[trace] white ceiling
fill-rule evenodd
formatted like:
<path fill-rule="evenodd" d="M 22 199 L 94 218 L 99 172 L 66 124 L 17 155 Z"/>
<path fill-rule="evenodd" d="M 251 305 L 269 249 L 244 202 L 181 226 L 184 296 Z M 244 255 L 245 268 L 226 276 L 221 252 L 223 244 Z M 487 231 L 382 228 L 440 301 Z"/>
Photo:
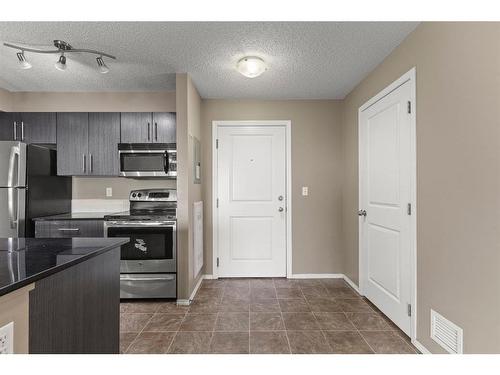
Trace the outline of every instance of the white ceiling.
<path fill-rule="evenodd" d="M 143 22 L 0 22 L 0 42 L 7 41 L 50 46 L 53 39 L 63 39 L 77 48 L 99 49 L 117 56 L 117 61 L 106 61 L 111 70 L 107 75 L 97 73 L 94 55 L 67 55 L 67 70 L 62 72 L 53 68 L 58 55 L 25 54 L 34 67 L 28 71 L 19 69 L 15 50 L 0 45 L 0 87 L 13 91 L 166 91 L 175 89 L 175 72 L 189 72 L 203 98 L 259 98 L 264 99 L 309 98 L 342 99 L 405 38 L 419 24 L 414 22 L 271 22 Z M 258 78 L 250 79 L 242 76 L 235 69 L 236 62 L 245 55 L 258 55 L 268 63 L 268 71 Z"/>

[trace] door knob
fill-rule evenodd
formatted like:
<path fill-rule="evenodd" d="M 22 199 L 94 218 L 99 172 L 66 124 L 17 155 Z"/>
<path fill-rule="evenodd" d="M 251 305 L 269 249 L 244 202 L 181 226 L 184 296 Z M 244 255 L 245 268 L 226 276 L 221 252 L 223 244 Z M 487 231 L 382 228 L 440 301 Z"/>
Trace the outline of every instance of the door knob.
<path fill-rule="evenodd" d="M 367 215 L 367 214 L 366 210 L 359 210 L 358 212 L 358 216 L 362 216 L 366 217 Z"/>
<path fill-rule="evenodd" d="M 283 201 L 284 198 L 281 194 L 278 198 L 279 201 Z"/>
<path fill-rule="evenodd" d="M 284 210 L 284 208 L 283 207 L 279 207 L 278 211 L 281 212 L 285 211 Z"/>

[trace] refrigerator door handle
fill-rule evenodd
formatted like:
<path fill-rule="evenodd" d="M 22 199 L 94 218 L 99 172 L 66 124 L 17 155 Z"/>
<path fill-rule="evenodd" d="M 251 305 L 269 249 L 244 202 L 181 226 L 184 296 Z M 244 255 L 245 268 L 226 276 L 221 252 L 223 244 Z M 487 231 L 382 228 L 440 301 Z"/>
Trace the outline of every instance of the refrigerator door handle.
<path fill-rule="evenodd" d="M 15 193 L 17 193 L 17 189 L 15 188 L 8 188 L 8 212 L 10 227 L 11 229 L 15 229 L 17 227 L 18 221 L 18 206 L 17 208 L 18 201 L 17 197 L 14 197 Z"/>
<path fill-rule="evenodd" d="M 19 183 L 19 164 L 20 150 L 18 146 L 12 146 L 11 149 L 9 160 L 8 181 L 8 187 L 17 187 Z M 14 178 L 18 179 L 16 180 L 18 181 L 14 181 Z"/>

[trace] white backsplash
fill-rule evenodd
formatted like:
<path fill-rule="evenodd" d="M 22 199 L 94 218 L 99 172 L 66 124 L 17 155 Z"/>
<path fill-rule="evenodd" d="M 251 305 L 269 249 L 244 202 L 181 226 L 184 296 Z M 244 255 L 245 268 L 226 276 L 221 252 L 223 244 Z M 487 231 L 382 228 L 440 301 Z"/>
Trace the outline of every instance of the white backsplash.
<path fill-rule="evenodd" d="M 114 212 L 129 211 L 129 199 L 73 199 L 71 207 L 72 207 L 72 212 Z"/>

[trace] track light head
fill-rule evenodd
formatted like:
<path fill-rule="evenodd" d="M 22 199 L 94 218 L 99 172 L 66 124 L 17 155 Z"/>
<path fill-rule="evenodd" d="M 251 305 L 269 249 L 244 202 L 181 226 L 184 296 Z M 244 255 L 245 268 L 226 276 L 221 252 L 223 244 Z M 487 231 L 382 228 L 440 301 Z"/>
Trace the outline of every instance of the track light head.
<path fill-rule="evenodd" d="M 55 66 L 58 70 L 62 71 L 66 70 L 66 58 L 63 53 L 58 60 L 55 64 Z"/>
<path fill-rule="evenodd" d="M 101 74 L 105 74 L 109 72 L 109 68 L 107 66 L 104 62 L 102 58 L 102 56 L 100 56 L 96 58 L 97 63 L 99 71 Z"/>
<path fill-rule="evenodd" d="M 26 69 L 30 69 L 32 66 L 27 60 L 24 54 L 24 51 L 20 52 L 18 52 L 17 55 L 19 62 L 20 68 L 26 70 Z"/>

